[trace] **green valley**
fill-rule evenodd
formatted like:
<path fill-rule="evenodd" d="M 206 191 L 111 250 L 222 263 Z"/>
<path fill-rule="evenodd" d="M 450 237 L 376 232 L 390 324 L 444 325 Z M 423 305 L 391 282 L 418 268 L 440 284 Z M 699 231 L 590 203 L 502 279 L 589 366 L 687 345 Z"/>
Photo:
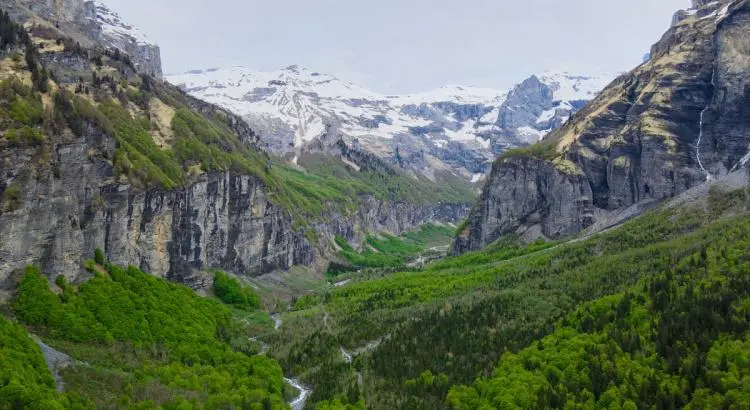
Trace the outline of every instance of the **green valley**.
<path fill-rule="evenodd" d="M 692 8 L 675 13 L 666 32 L 634 70 L 587 74 L 547 71 L 504 89 L 455 85 L 404 94 L 374 92 L 334 76 L 295 65 L 271 72 L 236 66 L 165 75 L 159 47 L 104 3 L 86 0 L 0 0 L 0 410 L 192 410 L 285 410 L 750 409 L 750 0 L 692 0 Z M 585 66 L 594 46 L 576 37 L 607 41 L 607 51 L 639 58 L 647 44 L 626 44 L 652 29 L 644 15 L 658 10 L 653 4 L 608 5 L 625 25 L 631 8 L 638 26 L 619 38 L 613 24 L 599 24 L 594 0 L 581 0 L 582 14 L 574 7 L 530 7 L 524 1 L 481 8 L 470 0 L 453 10 L 437 3 L 413 15 L 390 4 L 305 5 L 253 5 L 252 15 L 236 0 L 224 5 L 160 0 L 159 7 L 131 6 L 131 14 L 168 27 L 164 45 L 179 39 L 192 48 L 169 50 L 169 70 L 182 64 L 237 60 L 267 65 L 291 51 L 342 70 L 389 70 L 415 83 L 385 77 L 384 86 L 411 88 L 447 75 L 487 80 L 477 65 L 504 76 L 536 64 L 575 59 Z M 494 29 L 515 30 L 501 49 Z M 530 49 L 540 56 L 520 61 Z"/>
<path fill-rule="evenodd" d="M 703 357 L 715 343 L 742 339 L 745 334 L 742 264 L 750 223 L 742 210 L 745 205 L 744 192 L 714 190 L 706 210 L 699 206 L 655 210 L 615 230 L 581 241 L 562 244 L 537 244 L 526 247 L 503 245 L 434 263 L 423 270 L 393 274 L 377 279 L 359 282 L 298 299 L 295 311 L 285 315 L 282 333 L 267 338 L 284 370 L 298 374 L 314 385 L 313 400 L 324 400 L 357 406 L 361 399 L 374 408 L 543 408 L 567 405 L 654 405 L 670 402 L 684 406 L 693 393 L 723 395 L 708 379 L 708 373 L 693 373 L 689 380 L 680 364 Z M 669 382 L 688 390 L 657 390 L 638 401 L 639 385 L 622 394 L 608 389 L 626 382 L 616 373 L 602 373 L 603 380 L 576 379 L 566 382 L 567 372 L 583 368 L 579 358 L 568 364 L 554 358 L 525 358 L 540 338 L 544 344 L 560 343 L 559 355 L 572 337 L 568 327 L 581 334 L 593 348 L 604 342 L 599 354 L 636 354 L 630 357 L 654 387 Z M 679 286 L 697 287 L 723 283 L 723 291 L 738 295 L 720 305 L 707 302 L 699 317 L 730 314 L 738 324 L 721 319 L 710 332 L 685 336 L 686 346 L 675 352 L 659 348 L 658 329 L 667 324 L 677 329 L 676 319 L 658 319 L 666 305 L 653 306 L 652 298 L 683 297 Z M 519 395 L 505 379 L 512 363 L 521 386 L 532 379 L 539 387 Z M 647 290 L 669 277 L 675 284 L 674 296 L 656 296 Z M 707 274 L 703 259 L 719 264 Z M 342 350 L 357 353 L 349 365 Z M 629 298 L 628 310 L 619 313 L 623 298 Z M 633 315 L 647 315 L 651 320 L 643 322 Z M 731 266 L 732 278 L 720 276 Z M 477 377 L 476 387 L 458 387 L 472 384 Z M 660 367 L 669 360 L 676 365 Z"/>

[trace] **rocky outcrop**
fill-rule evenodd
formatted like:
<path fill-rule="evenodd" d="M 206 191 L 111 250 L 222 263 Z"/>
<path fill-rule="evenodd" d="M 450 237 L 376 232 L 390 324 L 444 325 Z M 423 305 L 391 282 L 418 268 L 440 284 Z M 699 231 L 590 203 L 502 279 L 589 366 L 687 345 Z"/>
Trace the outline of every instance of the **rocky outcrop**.
<path fill-rule="evenodd" d="M 402 203 L 391 203 L 368 197 L 361 198 L 362 204 L 355 213 L 344 215 L 331 211 L 313 223 L 319 241 L 312 242 L 287 211 L 274 203 L 264 182 L 257 177 L 228 172 L 205 174 L 184 188 L 168 191 L 155 189 L 143 190 L 115 181 L 111 163 L 93 152 L 114 149 L 114 140 L 90 127 L 85 137 L 74 138 L 70 135 L 55 137 L 51 158 L 41 159 L 39 149 L 5 146 L 0 148 L 0 198 L 12 183 L 20 188 L 21 197 L 12 205 L 3 202 L 0 212 L 0 283 L 11 283 L 5 280 L 12 271 L 30 264 L 38 264 L 49 277 L 63 275 L 73 282 L 82 274 L 82 261 L 91 257 L 96 248 L 102 249 L 111 261 L 118 264 L 138 266 L 145 271 L 199 288 L 209 285 L 209 278 L 196 273 L 213 268 L 220 268 L 240 275 L 255 276 L 276 270 L 285 270 L 295 265 L 320 265 L 336 252 L 330 244 L 336 234 L 360 243 L 367 232 L 385 231 L 397 234 L 429 221 L 456 222 L 467 214 L 469 206 L 461 204 L 414 205 Z M 224 121 L 235 126 L 235 130 L 244 142 L 253 145 L 255 136 L 243 121 L 224 112 Z M 215 106 L 187 98 L 194 108 L 209 117 L 223 114 Z"/>
<path fill-rule="evenodd" d="M 4 239 L 0 245 L 0 276 L 28 264 L 39 264 L 50 277 L 62 274 L 73 280 L 80 274 L 82 260 L 91 257 L 94 248 L 102 248 L 113 263 L 134 265 L 154 274 L 189 282 L 190 275 L 196 270 L 220 267 L 240 274 L 255 275 L 275 269 L 286 269 L 295 264 L 311 264 L 315 257 L 313 248 L 302 233 L 292 228 L 292 221 L 283 210 L 270 201 L 267 190 L 260 180 L 251 176 L 226 173 L 205 175 L 189 187 L 167 192 L 156 190 L 140 191 L 131 186 L 108 182 L 113 172 L 108 164 L 92 158 L 87 154 L 93 141 L 106 140 L 105 136 L 93 133 L 89 138 L 55 146 L 56 177 L 39 172 L 35 175 L 17 175 L 22 170 L 0 165 L 3 175 L 0 184 L 4 186 L 8 176 L 12 176 L 15 183 L 22 180 L 23 197 L 16 209 L 6 209 L 0 216 L 0 234 Z M 39 161 L 34 150 L 3 149 L 3 163 L 22 164 L 28 161 Z"/>
<path fill-rule="evenodd" d="M 40 127 L 41 138 L 32 142 L 7 139 L 4 127 L 0 137 L 0 297 L 18 281 L 13 272 L 30 264 L 38 264 L 51 279 L 62 274 L 73 282 L 84 277 L 82 262 L 91 257 L 99 247 L 113 263 L 137 266 L 148 272 L 200 288 L 210 285 L 210 276 L 202 273 L 217 267 L 243 276 L 254 276 L 299 265 L 323 266 L 327 258 L 336 255 L 332 245 L 335 234 L 360 243 L 367 232 L 386 231 L 395 234 L 429 221 L 455 222 L 467 214 L 466 204 L 415 205 L 364 197 L 359 198 L 360 207 L 345 214 L 336 213 L 334 204 L 322 215 L 307 221 L 291 214 L 293 206 L 281 207 L 274 196 L 280 187 L 267 187 L 274 164 L 267 155 L 258 151 L 258 136 L 241 118 L 216 106 L 186 95 L 167 84 L 137 77 L 127 64 L 113 70 L 124 78 L 141 81 L 139 91 L 151 93 L 139 105 L 129 102 L 128 111 L 141 120 L 147 120 L 149 135 L 165 147 L 174 141 L 173 119 L 178 110 L 192 110 L 211 120 L 222 131 L 231 130 L 234 135 L 212 142 L 222 150 L 236 149 L 238 143 L 255 155 L 251 161 L 257 161 L 254 175 L 218 171 L 205 173 L 205 169 L 249 169 L 237 167 L 201 168 L 192 160 L 178 163 L 187 172 L 171 191 L 153 187 L 162 185 L 152 179 L 129 178 L 115 168 L 126 138 L 140 138 L 144 135 L 133 129 L 101 131 L 92 123 L 102 124 L 91 117 L 76 117 L 76 133 L 57 122 Z M 91 64 L 86 53 L 47 48 L 39 57 L 40 63 L 54 73 L 57 86 L 72 88 L 81 83 L 87 85 L 77 94 L 91 97 L 86 88 L 94 86 Z M 30 2 L 38 13 L 71 12 L 67 18 L 76 19 L 74 10 L 56 8 L 59 2 Z M 69 125 L 63 113 L 64 105 L 47 96 L 39 97 L 48 103 L 48 109 Z M 14 3 L 13 16 L 26 23 L 31 12 Z M 381 161 L 368 163 L 360 161 L 363 166 L 387 166 Z M 144 147 L 143 152 L 154 153 L 157 147 Z M 302 225 L 315 228 L 316 232 L 303 229 Z M 59 34 L 49 27 L 43 31 Z"/>
<path fill-rule="evenodd" d="M 159 47 L 148 40 L 138 29 L 124 21 L 119 15 L 100 2 L 87 0 L 0 0 L 0 7 L 7 11 L 17 20 L 22 22 L 31 21 L 35 24 L 39 24 L 41 19 L 49 24 L 58 28 L 86 47 L 102 47 L 110 49 L 117 49 L 130 56 L 133 65 L 139 73 L 146 74 L 159 79 L 163 77 L 162 66 Z"/>
<path fill-rule="evenodd" d="M 84 21 L 77 20 L 73 23 L 85 26 L 87 34 L 96 42 L 107 47 L 115 48 L 129 55 L 134 66 L 139 73 L 146 74 L 159 79 L 163 77 L 162 65 L 159 46 L 152 43 L 135 27 L 122 20 L 120 16 L 105 5 L 97 1 L 85 1 L 84 6 Z"/>
<path fill-rule="evenodd" d="M 603 81 L 613 78 L 608 75 L 598 78 L 571 75 L 567 73 L 548 73 L 540 77 L 533 75 L 512 89 L 499 109 L 499 114 L 495 125 L 500 135 L 505 136 L 505 140 L 493 138 L 492 143 L 495 148 L 495 152 L 504 152 L 503 144 L 507 144 L 508 137 L 513 142 L 512 146 L 523 146 L 537 142 L 549 132 L 558 129 L 567 121 L 571 114 L 579 110 L 585 103 L 594 98 L 596 94 L 607 84 Z"/>
<path fill-rule="evenodd" d="M 543 112 L 554 107 L 553 100 L 553 91 L 548 85 L 541 82 L 537 76 L 532 76 L 518 85 L 509 93 L 507 98 L 501 107 L 497 123 L 499 128 L 511 133 L 517 134 L 519 128 L 536 126 L 539 118 Z"/>
<path fill-rule="evenodd" d="M 458 235 L 454 247 L 453 253 L 461 253 L 470 250 L 480 249 L 505 234 L 512 233 L 523 239 L 535 239 L 541 236 L 552 238 L 561 238 L 575 233 L 591 225 L 594 220 L 594 209 L 590 185 L 582 173 L 575 172 L 569 173 L 564 171 L 556 164 L 531 157 L 509 157 L 501 160 L 493 167 L 491 183 L 486 184 L 478 203 L 470 215 L 465 227 Z"/>
<path fill-rule="evenodd" d="M 694 1 L 698 8 L 678 13 L 673 26 L 651 50 L 651 59 L 629 73 L 620 77 L 559 130 L 550 134 L 538 148 L 522 154 L 538 158 L 533 160 L 503 158 L 495 164 L 480 203 L 471 214 L 468 227 L 454 247 L 454 253 L 480 249 L 508 233 L 535 231 L 538 237 L 557 239 L 580 232 L 596 221 L 597 216 L 647 201 L 657 201 L 673 197 L 696 185 L 739 168 L 750 160 L 750 34 L 750 1 Z M 563 184 L 548 184 L 550 180 L 567 182 Z M 574 190 L 578 196 L 565 195 Z M 544 209 L 561 210 L 557 214 Z"/>

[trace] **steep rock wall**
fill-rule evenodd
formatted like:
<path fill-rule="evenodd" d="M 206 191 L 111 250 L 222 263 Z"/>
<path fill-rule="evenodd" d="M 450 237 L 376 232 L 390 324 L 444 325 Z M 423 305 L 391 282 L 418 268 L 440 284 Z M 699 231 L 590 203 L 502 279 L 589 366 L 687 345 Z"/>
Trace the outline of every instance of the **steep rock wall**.
<path fill-rule="evenodd" d="M 93 47 L 116 48 L 130 56 L 134 66 L 139 73 L 161 79 L 163 75 L 162 65 L 159 46 L 148 41 L 133 27 L 123 21 L 117 13 L 109 9 L 102 2 L 87 0 L 0 0 L 0 7 L 9 12 L 16 21 L 25 22 L 32 20 L 36 24 L 40 23 L 40 19 L 62 30 L 86 47 Z"/>
<path fill-rule="evenodd" d="M 595 223 L 596 216 L 642 202 L 670 198 L 705 181 L 739 168 L 750 159 L 748 147 L 750 143 L 750 1 L 724 0 L 717 2 L 694 1 L 698 9 L 677 14 L 673 25 L 652 49 L 650 60 L 614 82 L 559 130 L 546 137 L 544 143 L 554 146 L 552 157 L 540 157 L 534 160 L 502 159 L 494 166 L 481 199 L 470 216 L 468 228 L 454 244 L 453 253 L 480 249 L 508 233 L 535 231 L 528 238 L 540 237 L 557 239 L 577 233 Z M 518 194 L 529 191 L 530 181 L 548 181 L 551 175 L 584 175 L 574 184 L 582 194 L 578 199 L 562 195 L 568 188 L 555 184 L 536 184 L 534 196 Z M 540 209 L 562 209 L 558 215 L 548 213 L 546 219 L 536 217 Z M 593 209 L 582 211 L 581 198 L 587 198 L 590 192 Z"/>
<path fill-rule="evenodd" d="M 221 268 L 242 275 L 254 276 L 295 265 L 312 265 L 322 263 L 334 251 L 328 242 L 337 234 L 355 242 L 361 241 L 367 232 L 388 231 L 396 234 L 429 221 L 455 222 L 466 215 L 468 206 L 447 204 L 428 206 L 388 203 L 372 198 L 363 198 L 363 206 L 352 215 L 339 215 L 332 211 L 314 224 L 320 238 L 319 243 L 312 243 L 285 210 L 274 204 L 264 184 L 256 177 L 231 173 L 206 174 L 187 188 L 170 191 L 151 190 L 143 191 L 115 182 L 110 164 L 98 157 L 89 155 L 92 146 L 114 143 L 91 129 L 90 136 L 55 145 L 52 168 L 39 167 L 31 174 L 23 164 L 39 161 L 38 150 L 6 147 L 0 150 L 0 191 L 4 191 L 12 181 L 21 185 L 22 197 L 17 207 L 0 211 L 0 284 L 13 270 L 37 263 L 50 278 L 63 274 L 73 281 L 82 274 L 82 261 L 91 257 L 95 248 L 102 248 L 113 263 L 138 266 L 146 271 L 197 287 L 207 285 L 196 272 L 211 268 Z"/>

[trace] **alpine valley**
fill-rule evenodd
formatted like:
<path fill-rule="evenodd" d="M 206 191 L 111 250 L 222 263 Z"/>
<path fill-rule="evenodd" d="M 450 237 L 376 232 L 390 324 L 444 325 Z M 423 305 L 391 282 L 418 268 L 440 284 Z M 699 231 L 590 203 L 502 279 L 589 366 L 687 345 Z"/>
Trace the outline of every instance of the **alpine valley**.
<path fill-rule="evenodd" d="M 454 409 L 747 409 L 750 397 L 750 0 L 692 0 L 692 8 L 678 11 L 644 63 L 622 74 L 547 72 L 527 78 L 507 91 L 456 85 L 408 95 L 384 95 L 296 65 L 268 73 L 235 66 L 163 76 L 161 49 L 104 3 L 83 0 L 0 0 L 0 409 Z"/>

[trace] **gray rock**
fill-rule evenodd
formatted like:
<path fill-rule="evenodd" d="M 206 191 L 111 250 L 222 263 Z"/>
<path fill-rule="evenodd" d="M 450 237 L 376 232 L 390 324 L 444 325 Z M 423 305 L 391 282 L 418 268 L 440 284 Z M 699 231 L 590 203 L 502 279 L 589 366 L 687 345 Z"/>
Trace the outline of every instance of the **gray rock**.
<path fill-rule="evenodd" d="M 153 190 L 142 191 L 130 186 L 114 182 L 111 164 L 97 156 L 90 155 L 92 149 L 105 151 L 114 148 L 114 140 L 91 129 L 87 137 L 71 140 L 55 138 L 52 163 L 27 166 L 39 162 L 36 148 L 3 148 L 0 152 L 0 195 L 11 184 L 21 185 L 22 199 L 17 207 L 0 211 L 0 283 L 13 283 L 8 278 L 13 271 L 30 264 L 38 264 L 50 279 L 62 274 L 73 282 L 83 277 L 82 261 L 91 257 L 96 248 L 101 248 L 114 264 L 137 266 L 150 273 L 199 288 L 207 287 L 211 279 L 197 273 L 206 269 L 219 268 L 246 276 L 256 276 L 276 270 L 286 270 L 295 265 L 320 266 L 336 253 L 331 244 L 337 234 L 360 244 L 367 232 L 385 231 L 397 234 L 429 221 L 456 222 L 469 212 L 466 204 L 416 205 L 386 202 L 368 197 L 361 198 L 362 205 L 356 213 L 344 215 L 331 211 L 313 223 L 320 239 L 319 243 L 311 243 L 289 214 L 271 200 L 268 190 L 261 180 L 253 176 L 230 173 L 215 173 L 204 175 L 186 188 L 169 191 Z"/>
<path fill-rule="evenodd" d="M 709 179 L 714 179 L 744 165 L 742 160 L 749 158 L 750 132 L 750 49 L 750 0 L 709 2 L 713 10 L 732 4 L 725 19 L 707 18 L 672 27 L 651 50 L 652 59 L 618 79 L 560 129 L 546 137 L 547 143 L 557 146 L 558 158 L 554 161 L 539 159 L 505 159 L 495 164 L 480 201 L 470 216 L 468 228 L 454 245 L 454 253 L 480 249 L 504 235 L 539 227 L 546 238 L 560 238 L 577 233 L 594 223 L 597 215 L 626 208 L 633 205 L 671 198 Z"/>
<path fill-rule="evenodd" d="M 500 129 L 511 131 L 524 126 L 535 126 L 538 118 L 544 111 L 553 108 L 553 91 L 549 86 L 543 83 L 535 76 L 532 76 L 518 85 L 509 93 L 508 97 L 501 107 L 497 125 Z"/>
<path fill-rule="evenodd" d="M 144 41 L 136 35 L 131 34 L 132 27 L 121 20 L 119 16 L 100 3 L 87 0 L 0 0 L 0 5 L 13 16 L 16 20 L 25 21 L 35 16 L 39 17 L 58 27 L 85 46 L 92 47 L 116 48 L 130 56 L 134 66 L 139 73 L 146 74 L 159 79 L 163 77 L 159 46 Z"/>
<path fill-rule="evenodd" d="M 591 189 L 584 175 L 561 172 L 555 165 L 545 161 L 529 157 L 511 157 L 496 164 L 493 168 L 490 183 L 486 184 L 478 204 L 470 214 L 467 226 L 458 236 L 452 250 L 452 254 L 459 254 L 469 250 L 481 249 L 506 234 L 515 233 L 531 241 L 540 237 L 547 239 L 560 239 L 584 229 L 594 223 L 594 212 Z M 539 234 L 525 235 L 527 231 Z"/>
<path fill-rule="evenodd" d="M 62 370 L 68 367 L 82 364 L 69 356 L 51 347 L 43 342 L 37 336 L 33 335 L 31 337 L 37 344 L 42 352 L 46 365 L 52 374 L 56 384 L 56 389 L 58 393 L 62 393 L 64 390 L 65 384 L 60 372 Z"/>

